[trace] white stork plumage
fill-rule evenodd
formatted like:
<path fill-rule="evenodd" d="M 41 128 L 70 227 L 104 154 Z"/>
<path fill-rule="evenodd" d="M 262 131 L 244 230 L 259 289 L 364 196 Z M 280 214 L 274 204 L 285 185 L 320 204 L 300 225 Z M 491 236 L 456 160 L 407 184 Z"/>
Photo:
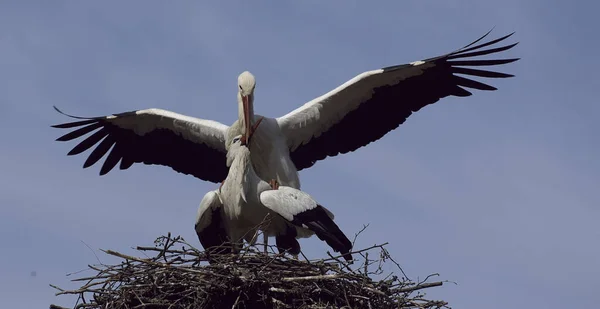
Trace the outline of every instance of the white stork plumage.
<path fill-rule="evenodd" d="M 471 68 L 474 67 L 500 65 L 514 62 L 519 58 L 483 60 L 462 59 L 502 52 L 514 47 L 517 43 L 495 48 L 484 49 L 509 37 L 514 33 L 472 47 L 490 33 L 489 32 L 476 41 L 452 53 L 406 64 L 361 73 L 344 84 L 279 118 L 264 117 L 254 136 L 256 140 L 251 144 L 252 162 L 261 179 L 276 179 L 281 184 L 300 189 L 298 171 L 307 168 L 328 157 L 353 151 L 379 139 L 402 124 L 413 113 L 448 96 L 466 97 L 472 94 L 467 88 L 492 91 L 495 87 L 458 75 L 492 78 L 506 78 L 514 75 Z M 254 77 L 246 71 L 239 76 L 238 107 L 239 119 L 230 127 L 214 121 L 191 117 L 160 109 L 147 109 L 100 117 L 88 118 L 66 115 L 84 120 L 52 126 L 56 128 L 79 128 L 60 137 L 58 141 L 72 140 L 98 129 L 95 133 L 86 138 L 72 149 L 67 155 L 78 154 L 98 144 L 85 161 L 84 168 L 92 165 L 109 153 L 100 170 L 100 175 L 106 174 L 120 162 L 119 169 L 126 169 L 135 163 L 155 164 L 168 166 L 179 172 L 217 183 L 226 178 L 228 165 L 226 159 L 227 145 L 232 137 L 252 129 L 250 125 L 261 119 L 259 115 L 254 116 Z"/>
<path fill-rule="evenodd" d="M 280 253 L 287 252 L 297 256 L 300 252 L 300 246 L 297 240 L 298 234 L 298 226 L 313 232 L 337 252 L 341 252 L 348 261 L 353 259 L 349 253 L 353 245 L 335 223 L 327 210 L 306 193 L 292 187 L 272 185 L 262 180 L 256 173 L 251 163 L 251 151 L 246 145 L 246 141 L 240 135 L 232 139 L 227 155 L 231 163 L 227 176 L 219 190 L 207 193 L 201 202 L 196 219 L 195 229 L 200 241 L 207 251 L 216 246 L 222 246 L 226 241 L 233 244 L 233 252 L 239 252 L 239 246 L 243 240 L 254 243 L 258 227 L 268 236 L 276 236 L 277 246 Z"/>

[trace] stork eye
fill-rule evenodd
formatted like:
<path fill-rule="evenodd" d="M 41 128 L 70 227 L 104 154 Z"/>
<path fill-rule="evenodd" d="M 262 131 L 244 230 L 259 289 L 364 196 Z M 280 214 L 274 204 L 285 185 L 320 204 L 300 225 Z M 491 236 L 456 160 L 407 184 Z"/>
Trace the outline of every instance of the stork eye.
<path fill-rule="evenodd" d="M 236 137 L 233 139 L 233 143 L 235 143 L 241 140 L 239 139 L 242 137 Z"/>
<path fill-rule="evenodd" d="M 239 89 L 242 90 L 243 90 L 241 85 L 239 85 Z"/>

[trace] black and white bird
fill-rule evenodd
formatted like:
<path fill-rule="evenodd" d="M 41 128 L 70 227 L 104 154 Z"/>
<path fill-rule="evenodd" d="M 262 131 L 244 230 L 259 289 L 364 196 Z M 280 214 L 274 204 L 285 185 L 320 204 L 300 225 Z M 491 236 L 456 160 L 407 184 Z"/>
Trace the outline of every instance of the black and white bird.
<path fill-rule="evenodd" d="M 309 194 L 294 188 L 286 186 L 280 186 L 274 181 L 268 183 L 264 181 L 256 174 L 251 162 L 251 152 L 246 143 L 251 139 L 250 133 L 247 140 L 240 135 L 233 138 L 227 155 L 231 162 L 228 174 L 218 190 L 208 192 L 201 202 L 196 219 L 195 229 L 201 243 L 206 250 L 223 245 L 226 241 L 232 243 L 234 252 L 238 252 L 243 239 L 254 245 L 258 229 L 268 236 L 276 236 L 276 245 L 280 253 L 287 252 L 296 256 L 300 253 L 300 246 L 297 240 L 299 227 L 312 231 L 322 240 L 326 242 L 334 251 L 342 253 L 347 260 L 352 260 L 350 252 L 352 245 L 350 241 L 333 220 L 328 211 L 314 200 Z"/>
<path fill-rule="evenodd" d="M 52 126 L 65 129 L 78 128 L 56 139 L 60 141 L 70 141 L 97 130 L 73 148 L 67 155 L 74 155 L 96 146 L 84 162 L 84 168 L 91 166 L 108 153 L 100 170 L 101 175 L 106 174 L 118 164 L 120 169 L 127 169 L 135 163 L 142 163 L 168 166 L 178 172 L 216 183 L 220 182 L 228 175 L 227 148 L 234 136 L 256 130 L 251 148 L 252 163 L 261 179 L 276 179 L 280 184 L 300 189 L 298 171 L 312 166 L 319 160 L 353 151 L 379 139 L 405 122 L 411 114 L 448 96 L 466 97 L 472 94 L 468 89 L 491 91 L 497 88 L 463 76 L 483 78 L 506 78 L 514 75 L 478 69 L 477 67 L 493 66 L 511 63 L 519 58 L 478 60 L 470 58 L 503 52 L 513 47 L 518 43 L 492 48 L 487 48 L 508 38 L 512 33 L 497 39 L 475 45 L 489 34 L 489 32 L 476 41 L 452 53 L 406 64 L 393 66 L 362 73 L 327 93 L 278 118 L 262 117 L 254 114 L 254 91 L 256 84 L 254 76 L 248 72 L 243 72 L 238 78 L 238 120 L 229 127 L 219 122 L 191 117 L 160 109 L 140 110 L 107 116 L 90 118 L 71 116 L 83 120 Z M 263 122 L 255 129 L 257 121 Z"/>

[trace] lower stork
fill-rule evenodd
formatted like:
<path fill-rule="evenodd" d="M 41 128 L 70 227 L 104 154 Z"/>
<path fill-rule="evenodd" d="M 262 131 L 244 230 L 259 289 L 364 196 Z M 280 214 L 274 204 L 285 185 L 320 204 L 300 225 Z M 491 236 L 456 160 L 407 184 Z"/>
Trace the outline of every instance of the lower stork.
<path fill-rule="evenodd" d="M 288 186 L 280 186 L 275 179 L 268 183 L 259 178 L 251 164 L 250 150 L 247 145 L 251 138 L 250 133 L 247 139 L 241 135 L 234 137 L 228 151 L 227 155 L 231 162 L 228 175 L 218 190 L 207 193 L 200 206 L 195 227 L 199 238 L 204 248 L 218 246 L 228 241 L 233 244 L 233 252 L 239 252 L 239 246 L 244 239 L 253 245 L 258 230 L 262 230 L 264 235 L 276 237 L 276 245 L 280 253 L 287 252 L 297 257 L 300 252 L 300 246 L 297 240 L 299 228 L 310 230 L 329 245 L 334 251 L 342 253 L 346 260 L 351 261 L 353 256 L 349 253 L 352 248 L 352 243 L 334 222 L 328 210 L 316 202 L 311 196 L 304 192 Z"/>

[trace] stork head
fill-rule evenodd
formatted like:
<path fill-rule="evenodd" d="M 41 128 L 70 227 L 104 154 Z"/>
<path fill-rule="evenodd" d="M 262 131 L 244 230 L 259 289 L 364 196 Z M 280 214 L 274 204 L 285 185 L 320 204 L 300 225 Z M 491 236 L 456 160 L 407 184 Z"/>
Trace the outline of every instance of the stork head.
<path fill-rule="evenodd" d="M 235 136 L 232 141 L 230 148 L 234 148 L 244 147 L 249 148 L 249 143 L 251 139 L 253 132 L 248 133 L 250 134 L 244 134 Z"/>
<path fill-rule="evenodd" d="M 238 103 L 242 103 L 241 104 L 238 109 L 239 117 L 242 117 L 245 128 L 245 133 L 250 135 L 251 131 L 251 126 L 252 118 L 254 115 L 253 105 L 254 97 L 254 91 L 256 84 L 255 78 L 249 71 L 245 71 L 238 76 L 238 86 L 239 90 L 238 95 Z M 245 137 L 249 140 L 249 136 Z"/>
<path fill-rule="evenodd" d="M 256 84 L 255 77 L 250 72 L 246 71 L 245 71 L 238 76 L 238 84 L 239 92 L 242 97 L 249 97 L 253 95 Z"/>
<path fill-rule="evenodd" d="M 235 145 L 236 147 L 243 146 L 247 146 L 247 142 L 243 135 L 238 135 L 234 137 L 232 141 L 232 145 L 230 146 L 234 146 Z"/>
<path fill-rule="evenodd" d="M 246 139 L 242 134 L 235 136 L 232 140 L 226 155 L 227 161 L 227 166 L 230 167 L 235 160 L 242 160 L 250 155 L 250 151 Z"/>

